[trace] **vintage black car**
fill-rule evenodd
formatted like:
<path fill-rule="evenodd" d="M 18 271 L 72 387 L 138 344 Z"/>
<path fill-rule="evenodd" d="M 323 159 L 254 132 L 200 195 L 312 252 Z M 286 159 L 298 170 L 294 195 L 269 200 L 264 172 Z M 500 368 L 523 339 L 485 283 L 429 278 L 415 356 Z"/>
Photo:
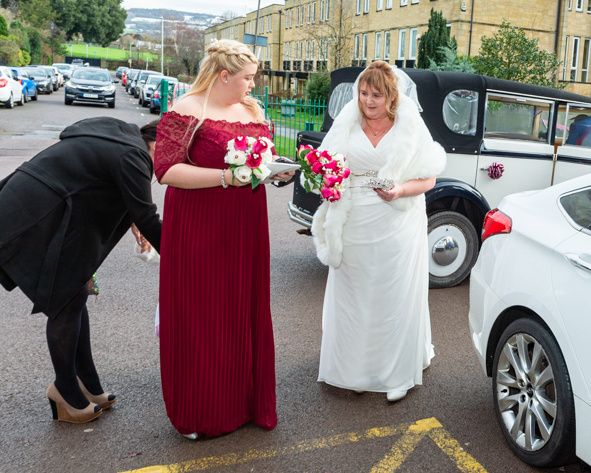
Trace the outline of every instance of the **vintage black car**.
<path fill-rule="evenodd" d="M 448 159 L 445 171 L 437 180 L 436 186 L 426 194 L 430 259 L 430 287 L 450 287 L 458 284 L 466 278 L 475 262 L 480 248 L 480 236 L 484 215 L 507 194 L 543 188 L 591 171 L 591 136 L 574 136 L 575 123 L 583 116 L 591 116 L 591 98 L 555 89 L 465 73 L 404 69 L 416 84 L 419 100 L 423 109 L 422 116 L 432 135 L 446 150 Z M 331 94 L 321 132 L 299 132 L 297 143 L 318 147 L 339 111 L 352 97 L 352 86 L 362 68 L 352 67 L 336 70 L 331 75 Z M 307 193 L 295 178 L 293 198 L 288 207 L 290 219 L 310 229 L 313 214 L 320 203 L 319 195 Z"/>

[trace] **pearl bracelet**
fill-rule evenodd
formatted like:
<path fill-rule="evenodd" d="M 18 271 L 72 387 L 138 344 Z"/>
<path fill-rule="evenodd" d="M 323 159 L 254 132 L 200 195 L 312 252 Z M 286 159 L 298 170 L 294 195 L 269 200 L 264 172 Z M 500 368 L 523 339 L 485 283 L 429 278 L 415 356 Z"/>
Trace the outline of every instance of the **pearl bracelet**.
<path fill-rule="evenodd" d="M 223 169 L 221 172 L 221 185 L 223 189 L 227 189 L 228 187 L 228 185 L 225 180 L 225 173 L 226 169 Z"/>

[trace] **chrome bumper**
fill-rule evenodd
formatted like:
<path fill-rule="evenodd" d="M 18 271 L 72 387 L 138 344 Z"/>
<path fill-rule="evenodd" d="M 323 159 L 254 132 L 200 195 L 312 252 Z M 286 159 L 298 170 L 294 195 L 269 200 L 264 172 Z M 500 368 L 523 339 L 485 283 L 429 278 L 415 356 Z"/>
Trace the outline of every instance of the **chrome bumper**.
<path fill-rule="evenodd" d="M 290 201 L 288 204 L 288 215 L 291 220 L 309 229 L 311 228 L 312 224 L 312 220 L 313 216 L 306 213 L 302 211 Z"/>

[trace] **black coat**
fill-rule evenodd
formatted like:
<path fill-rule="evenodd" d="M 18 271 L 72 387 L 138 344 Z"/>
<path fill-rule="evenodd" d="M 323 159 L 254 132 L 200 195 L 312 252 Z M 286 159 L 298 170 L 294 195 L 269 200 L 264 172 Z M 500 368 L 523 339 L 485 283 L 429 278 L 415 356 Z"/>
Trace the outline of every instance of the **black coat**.
<path fill-rule="evenodd" d="M 72 299 L 91 277 L 133 222 L 159 252 L 161 223 L 151 196 L 152 161 L 138 127 L 113 118 L 99 117 L 80 121 L 66 128 L 60 135 L 61 141 L 37 154 L 0 183 L 0 281 L 9 291 L 17 285 L 34 303 L 33 312 L 44 312 L 51 316 Z"/>

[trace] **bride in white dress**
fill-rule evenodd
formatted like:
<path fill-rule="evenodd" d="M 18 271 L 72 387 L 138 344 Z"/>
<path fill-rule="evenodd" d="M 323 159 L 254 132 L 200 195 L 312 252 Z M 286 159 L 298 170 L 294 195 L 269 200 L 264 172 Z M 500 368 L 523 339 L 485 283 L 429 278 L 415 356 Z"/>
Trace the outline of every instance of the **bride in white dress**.
<path fill-rule="evenodd" d="M 361 74 L 354 87 L 354 99 L 344 107 L 319 148 L 344 154 L 351 171 L 350 185 L 339 202 L 322 204 L 315 215 L 312 229 L 319 259 L 330 266 L 323 308 L 323 330 L 318 380 L 338 387 L 359 391 L 385 392 L 389 401 L 401 400 L 412 387 L 422 383 L 422 372 L 429 364 L 434 355 L 431 339 L 428 300 L 427 222 L 424 193 L 435 185 L 435 176 L 445 168 L 445 152 L 431 137 L 419 113 L 418 101 L 399 92 L 402 84 L 397 84 L 397 75 L 408 85 L 409 77 L 396 72 L 384 61 L 375 61 Z M 371 181 L 377 178 L 388 179 L 395 183 L 394 188 L 374 189 Z"/>

